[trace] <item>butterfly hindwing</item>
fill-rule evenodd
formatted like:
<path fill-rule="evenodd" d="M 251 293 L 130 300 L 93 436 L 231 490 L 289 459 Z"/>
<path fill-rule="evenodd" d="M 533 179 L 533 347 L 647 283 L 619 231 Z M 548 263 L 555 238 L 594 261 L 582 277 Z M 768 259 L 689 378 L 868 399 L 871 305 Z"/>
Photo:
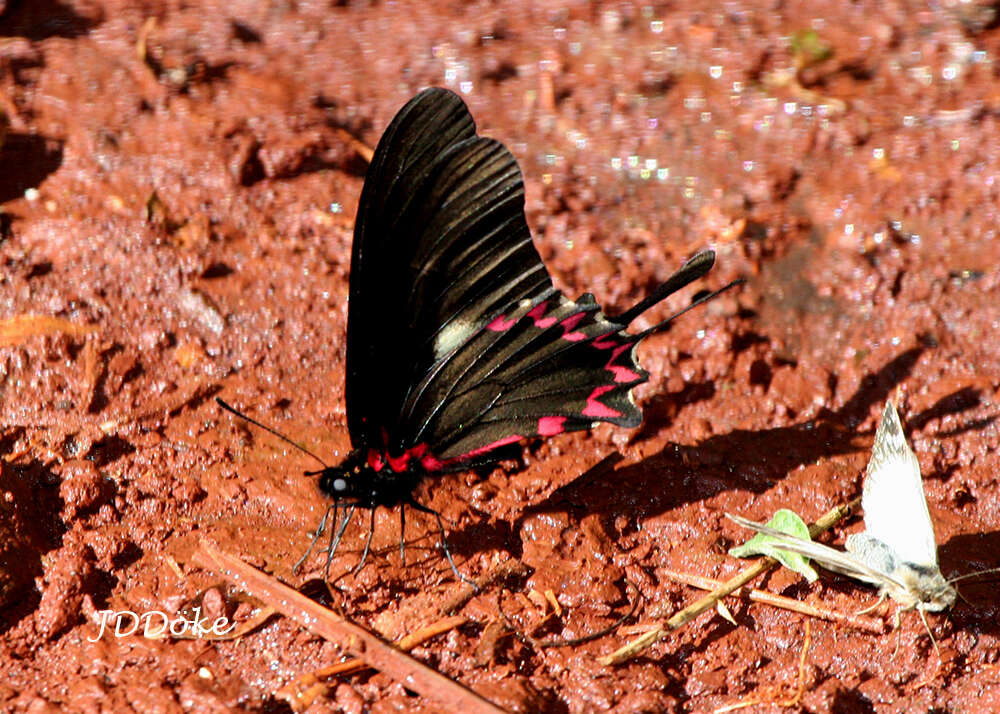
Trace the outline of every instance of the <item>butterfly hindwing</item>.
<path fill-rule="evenodd" d="M 641 423 L 641 414 L 630 398 L 629 391 L 649 376 L 635 363 L 635 337 L 622 331 L 622 326 L 605 318 L 589 293 L 574 302 L 557 293 L 534 305 L 524 304 L 509 317 L 503 314 L 449 357 L 422 392 L 414 412 L 426 415 L 411 438 L 430 445 L 432 452 L 442 459 L 462 459 L 490 447 L 533 436 L 547 436 L 590 427 L 599 420 L 631 428 Z"/>

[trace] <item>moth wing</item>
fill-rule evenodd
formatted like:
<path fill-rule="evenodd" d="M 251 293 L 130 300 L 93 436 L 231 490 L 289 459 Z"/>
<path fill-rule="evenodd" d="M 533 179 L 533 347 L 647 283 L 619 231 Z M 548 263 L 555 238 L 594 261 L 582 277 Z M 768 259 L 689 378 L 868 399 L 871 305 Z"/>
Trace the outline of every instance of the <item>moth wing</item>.
<path fill-rule="evenodd" d="M 414 444 L 408 440 L 413 431 L 402 411 L 412 389 L 426 380 L 440 360 L 510 306 L 526 300 L 530 305 L 553 292 L 551 280 L 532 242 L 524 214 L 524 185 L 514 157 L 499 142 L 476 136 L 474 122 L 462 99 L 445 89 L 427 89 L 411 100 L 394 118 L 380 140 L 367 174 L 357 214 L 351 264 L 345 388 L 349 429 L 353 446 L 381 448 L 398 455 Z"/>
<path fill-rule="evenodd" d="M 780 547 L 809 558 L 827 569 L 867 583 L 881 587 L 891 584 L 901 588 L 904 587 L 887 573 L 878 571 L 856 558 L 853 554 L 838 550 L 817 542 L 804 540 L 742 517 L 726 513 L 728 518 L 740 525 L 771 537 L 780 542 Z"/>
<path fill-rule="evenodd" d="M 918 460 L 906 441 L 898 414 L 892 402 L 887 401 L 876 434 L 863 488 L 862 503 L 867 535 L 885 544 L 896 556 L 899 561 L 937 569 L 937 550 L 934 532 L 924 492 Z"/>

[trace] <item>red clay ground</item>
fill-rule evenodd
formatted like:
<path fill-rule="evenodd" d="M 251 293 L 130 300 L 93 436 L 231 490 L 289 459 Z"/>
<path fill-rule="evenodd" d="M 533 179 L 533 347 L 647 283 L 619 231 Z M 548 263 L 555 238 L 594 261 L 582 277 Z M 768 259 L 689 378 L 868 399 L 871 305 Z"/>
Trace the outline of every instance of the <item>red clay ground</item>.
<path fill-rule="evenodd" d="M 95 637 L 94 610 L 176 611 L 222 578 L 191 562 L 196 541 L 204 537 L 295 586 L 322 573 L 318 556 L 297 576 L 290 572 L 326 504 L 303 470 L 316 464 L 220 412 L 210 397 L 220 395 L 334 461 L 348 449 L 342 385 L 350 231 L 366 164 L 358 141 L 371 147 L 395 111 L 423 85 L 444 85 L 464 94 L 483 132 L 508 143 L 526 174 L 529 222 L 556 283 L 572 296 L 591 290 L 611 314 L 634 302 L 698 248 L 713 246 L 719 254 L 708 287 L 746 276 L 748 285 L 687 317 L 639 350 L 651 381 L 636 392 L 647 419 L 635 432 L 605 427 L 527 447 L 523 462 L 427 482 L 418 497 L 454 522 L 449 536 L 462 572 L 476 577 L 513 558 L 532 574 L 489 588 L 462 609 L 471 622 L 414 650 L 417 657 L 511 711 L 710 711 L 752 700 L 787 701 L 803 686 L 799 708 L 817 712 L 1000 711 L 1000 629 L 995 586 L 966 584 L 953 612 L 930 617 L 941 661 L 916 616 L 904 618 L 901 642 L 819 620 L 813 621 L 799 679 L 807 620 L 801 615 L 733 600 L 734 625 L 706 613 L 626 665 L 604 668 L 596 660 L 633 636 L 619 633 L 567 648 L 540 648 L 500 632 L 501 613 L 535 637 L 573 638 L 606 626 L 627 610 L 631 581 L 641 593 L 640 625 L 668 615 L 698 595 L 666 577 L 665 569 L 725 578 L 745 566 L 725 553 L 746 535 L 722 517 L 727 510 L 762 519 L 784 505 L 810 519 L 858 494 L 877 415 L 888 395 L 896 394 L 923 472 L 946 575 L 1000 565 L 997 393 L 1000 386 L 997 209 L 1000 192 L 1000 28 L 990 3 L 728 3 L 707 11 L 700 2 L 337 3 L 316 1 L 8 0 L 0 18 L 0 107 L 10 125 L 0 156 L 0 374 L 3 469 L 0 475 L 0 709 L 18 711 L 287 711 L 275 692 L 298 676 L 341 659 L 341 651 L 281 617 L 235 642 Z M 379 512 L 374 554 L 360 574 L 339 579 L 338 607 L 391 639 L 433 622 L 458 587 L 437 549 L 434 522 L 411 513 L 407 567 L 398 561 L 396 513 Z M 381 673 L 336 679 L 309 711 L 442 711 Z M 873 603 L 872 590 L 827 574 L 814 586 L 778 572 L 761 587 L 849 613 Z M 350 528 L 334 572 L 354 567 L 367 530 L 363 517 Z M 552 590 L 564 613 L 547 621 L 533 591 Z M 856 517 L 828 538 L 837 544 L 861 526 Z M 613 470 L 591 468 L 615 452 L 623 457 Z"/>

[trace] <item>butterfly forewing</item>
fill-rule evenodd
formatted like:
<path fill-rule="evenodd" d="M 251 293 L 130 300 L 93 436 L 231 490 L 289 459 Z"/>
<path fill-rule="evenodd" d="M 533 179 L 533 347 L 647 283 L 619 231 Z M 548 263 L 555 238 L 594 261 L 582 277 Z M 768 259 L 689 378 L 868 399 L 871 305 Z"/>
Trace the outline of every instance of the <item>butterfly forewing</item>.
<path fill-rule="evenodd" d="M 410 446 L 400 435 L 408 431 L 401 421 L 401 408 L 414 385 L 419 384 L 445 354 L 460 345 L 510 303 L 550 292 L 552 283 L 532 243 L 523 212 L 523 184 L 515 160 L 499 143 L 475 137 L 475 124 L 461 99 L 446 90 L 432 89 L 420 93 L 399 112 L 380 140 L 367 175 L 357 216 L 351 266 L 351 283 L 348 319 L 346 397 L 349 430 L 354 447 L 404 449 Z"/>
<path fill-rule="evenodd" d="M 867 535 L 887 545 L 900 561 L 918 565 L 937 566 L 937 547 L 924 491 L 918 460 L 906 441 L 897 411 L 890 400 L 885 407 L 877 431 L 864 483 L 862 504 Z"/>

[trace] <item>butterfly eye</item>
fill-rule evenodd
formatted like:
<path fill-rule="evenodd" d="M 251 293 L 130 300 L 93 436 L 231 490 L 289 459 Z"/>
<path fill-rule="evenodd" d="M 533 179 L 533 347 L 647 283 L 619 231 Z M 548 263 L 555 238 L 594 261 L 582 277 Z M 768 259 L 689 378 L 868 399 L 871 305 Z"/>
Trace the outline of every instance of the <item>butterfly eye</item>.
<path fill-rule="evenodd" d="M 343 491 L 347 489 L 347 484 L 345 480 L 339 478 L 333 481 L 333 486 L 336 491 Z"/>

